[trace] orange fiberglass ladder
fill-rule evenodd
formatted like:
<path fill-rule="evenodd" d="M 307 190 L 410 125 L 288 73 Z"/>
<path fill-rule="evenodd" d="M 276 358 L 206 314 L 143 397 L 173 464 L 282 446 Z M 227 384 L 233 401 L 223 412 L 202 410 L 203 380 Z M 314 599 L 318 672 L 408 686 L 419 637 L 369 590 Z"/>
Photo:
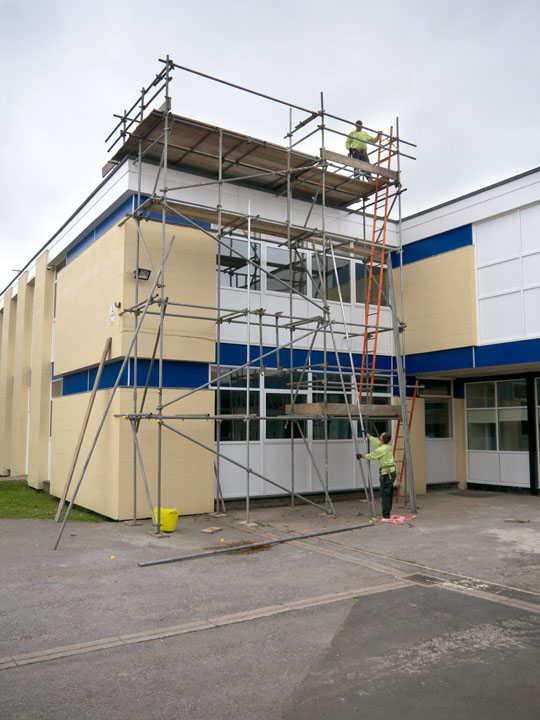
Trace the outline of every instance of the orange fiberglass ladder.
<path fill-rule="evenodd" d="M 380 176 L 376 180 L 369 274 L 365 305 L 365 321 L 359 389 L 359 405 L 365 397 L 364 402 L 371 403 L 375 378 L 377 352 L 386 245 L 386 238 L 390 184 L 386 181 L 384 191 L 384 209 L 382 215 L 382 227 L 377 235 L 377 228 Z M 400 471 L 400 483 L 396 497 L 399 498 L 405 468 L 407 468 L 408 487 L 412 513 L 416 513 L 416 503 L 410 446 L 410 430 L 416 397 L 418 381 L 415 386 L 411 411 L 408 422 L 404 422 L 407 418 L 406 395 L 406 382 L 401 347 L 400 324 L 397 316 L 391 259 L 388 254 L 388 272 L 389 304 L 391 309 L 394 344 L 402 418 L 398 422 L 394 447 L 396 449 L 400 428 L 403 436 L 402 456 Z M 379 277 L 374 329 L 370 333 L 370 307 L 371 291 L 375 261 L 375 248 L 380 248 L 380 257 L 376 257 L 379 264 Z M 391 164 L 393 135 L 393 127 L 391 127 L 388 149 L 388 170 Z M 368 341 L 373 336 L 373 346 L 371 364 L 371 372 L 369 374 Z M 381 166 L 382 135 L 379 136 L 377 165 Z M 364 391 L 364 373 L 370 376 Z M 378 236 L 383 238 L 378 243 Z"/>

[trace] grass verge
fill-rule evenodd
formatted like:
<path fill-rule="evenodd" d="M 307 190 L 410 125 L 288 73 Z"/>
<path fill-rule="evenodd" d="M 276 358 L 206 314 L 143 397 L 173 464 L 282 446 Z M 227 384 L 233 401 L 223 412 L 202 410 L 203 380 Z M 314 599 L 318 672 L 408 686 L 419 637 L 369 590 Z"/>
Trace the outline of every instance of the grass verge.
<path fill-rule="evenodd" d="M 51 496 L 44 492 L 28 487 L 25 481 L 0 481 L 0 518 L 5 519 L 54 519 L 58 505 L 58 499 Z M 91 511 L 74 506 L 68 520 L 87 522 L 105 522 L 106 518 Z"/>

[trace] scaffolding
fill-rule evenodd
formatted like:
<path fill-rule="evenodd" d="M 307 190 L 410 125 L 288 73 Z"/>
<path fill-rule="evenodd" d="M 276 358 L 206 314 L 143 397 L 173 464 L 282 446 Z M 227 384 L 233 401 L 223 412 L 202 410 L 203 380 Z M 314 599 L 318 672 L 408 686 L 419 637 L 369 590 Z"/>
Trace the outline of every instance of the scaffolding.
<path fill-rule="evenodd" d="M 118 122 L 106 141 L 112 157 L 104 168 L 104 175 L 128 158 L 138 168 L 138 188 L 134 209 L 122 222 L 132 218 L 136 225 L 135 304 L 121 311 L 134 317 L 134 332 L 83 466 L 56 542 L 56 548 L 128 362 L 133 368 L 132 406 L 117 417 L 130 425 L 133 442 L 133 522 L 137 522 L 137 486 L 143 482 L 155 533 L 161 528 L 163 438 L 164 431 L 200 446 L 214 455 L 216 512 L 226 510 L 220 481 L 223 463 L 232 463 L 245 473 L 245 522 L 250 520 L 251 479 L 257 477 L 289 497 L 292 507 L 298 500 L 318 507 L 328 514 L 335 513 L 329 489 L 329 426 L 332 421 L 348 422 L 348 436 L 371 518 L 377 517 L 370 468 L 359 459 L 367 432 L 381 421 L 401 422 L 404 439 L 404 485 L 400 495 L 415 514 L 416 504 L 407 412 L 403 340 L 404 323 L 398 318 L 390 252 L 386 244 L 388 217 L 397 208 L 401 227 L 401 157 L 413 158 L 403 150 L 415 146 L 399 137 L 399 121 L 386 133 L 376 132 L 377 142 L 368 142 L 369 163 L 329 150 L 329 137 L 344 142 L 355 123 L 326 111 L 322 92 L 319 109 L 309 109 L 177 64 L 168 56 L 160 61 L 162 68 L 129 109 L 116 116 Z M 171 84 L 174 73 L 184 73 L 284 107 L 289 111 L 283 146 L 172 113 Z M 166 240 L 172 217 L 212 239 L 216 246 L 217 278 L 216 305 L 196 305 L 171 300 L 167 293 L 167 262 L 175 239 Z M 207 382 L 164 400 L 165 324 L 179 318 L 201 321 L 215 328 L 216 360 Z M 290 439 L 290 483 L 253 469 L 250 423 L 262 420 L 284 422 Z M 270 357 L 290 401 L 276 414 L 253 412 L 250 397 L 252 373 L 265 374 Z M 268 192 L 282 199 L 282 217 L 253 214 L 227 206 L 227 185 Z M 364 309 L 359 318 L 347 313 L 339 264 L 352 259 L 363 264 Z M 138 434 L 140 423 L 156 422 L 157 464 L 157 496 L 152 499 Z M 299 441 L 305 446 L 325 501 L 298 491 L 295 485 L 295 445 Z M 222 361 L 223 327 L 239 326 L 246 336 L 246 362 L 230 371 Z M 264 276 L 288 297 L 288 311 L 252 306 L 251 295 Z M 223 422 L 244 423 L 245 463 L 227 456 L 221 440 Z M 196 392 L 215 389 L 216 402 L 214 415 L 175 412 L 180 402 Z M 216 423 L 215 445 L 207 445 L 170 424 L 177 419 Z M 246 406 L 241 413 L 226 412 L 221 403 L 221 390 L 241 374 Z M 153 315 L 159 321 L 148 369 L 142 370 L 138 339 L 145 320 Z M 245 308 L 227 307 L 223 301 L 224 280 L 241 278 L 247 304 Z M 159 265 L 154 264 L 144 238 L 146 222 L 161 224 L 161 255 Z M 262 239 L 268 246 L 287 251 L 286 260 L 270 266 L 262 262 L 253 239 Z M 394 359 L 389 369 L 377 366 L 380 337 L 390 333 Z M 306 422 L 316 424 L 324 447 L 322 464 L 313 455 Z M 374 394 L 380 381 L 399 398 L 399 404 L 379 404 Z M 142 173 L 146 163 L 157 167 L 152 194 L 143 193 Z M 193 193 L 212 188 L 217 193 L 215 204 L 193 203 Z M 354 220 L 354 234 L 338 231 L 335 210 Z M 151 374 L 157 365 L 157 405 L 147 408 Z M 145 294 L 139 280 L 142 263 L 151 265 L 151 289 Z M 174 170 L 189 173 L 194 180 L 178 186 L 170 181 Z M 354 361 L 353 339 L 362 338 L 361 365 Z M 296 300 L 302 299 L 310 310 L 306 317 L 294 311 Z M 311 390 L 314 402 L 302 402 L 302 391 Z M 271 347 L 265 339 L 275 330 L 275 344 Z M 316 155 L 303 149 L 317 141 Z M 313 288 L 312 296 L 305 291 L 308 276 Z M 297 348 L 303 348 L 302 362 L 297 361 Z M 311 251 L 312 265 L 308 268 L 306 250 Z M 383 302 L 391 313 L 380 313 Z M 305 216 L 299 218 L 298 201 Z"/>

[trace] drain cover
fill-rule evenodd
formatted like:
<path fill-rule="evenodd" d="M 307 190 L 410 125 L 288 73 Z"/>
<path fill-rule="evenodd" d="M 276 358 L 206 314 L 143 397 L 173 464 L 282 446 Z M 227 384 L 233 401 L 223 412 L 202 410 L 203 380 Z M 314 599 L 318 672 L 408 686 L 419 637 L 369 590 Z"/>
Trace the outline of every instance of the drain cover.
<path fill-rule="evenodd" d="M 423 585 L 432 585 L 441 583 L 442 581 L 438 578 L 419 573 L 404 577 L 404 579 L 412 582 Z"/>

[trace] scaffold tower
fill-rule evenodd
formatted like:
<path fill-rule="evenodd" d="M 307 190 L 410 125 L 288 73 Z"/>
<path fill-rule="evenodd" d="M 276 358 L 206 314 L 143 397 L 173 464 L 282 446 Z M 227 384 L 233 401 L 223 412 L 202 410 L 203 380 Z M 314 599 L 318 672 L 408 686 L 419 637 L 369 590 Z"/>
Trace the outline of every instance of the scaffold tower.
<path fill-rule="evenodd" d="M 196 444 L 214 456 L 216 512 L 225 508 L 220 479 L 224 463 L 233 463 L 245 477 L 245 513 L 249 523 L 252 479 L 257 478 L 290 497 L 291 504 L 305 502 L 334 514 L 329 485 L 329 430 L 333 421 L 348 423 L 350 444 L 371 518 L 377 517 L 370 466 L 361 460 L 367 432 L 376 433 L 380 422 L 400 423 L 404 439 L 402 501 L 417 513 L 410 443 L 404 353 L 404 322 L 398 316 L 390 250 L 386 242 L 390 213 L 401 221 L 401 161 L 415 145 L 400 138 L 398 121 L 386 132 L 374 131 L 379 140 L 368 144 L 369 163 L 328 149 L 334 139 L 342 145 L 355 122 L 328 112 L 321 92 L 318 109 L 306 108 L 177 64 L 168 56 L 160 61 L 161 69 L 128 110 L 116 116 L 118 121 L 107 140 L 110 156 L 103 175 L 128 158 L 138 170 L 139 178 L 135 207 L 121 222 L 131 219 L 136 223 L 136 260 L 134 304 L 121 310 L 133 317 L 133 331 L 108 402 L 80 472 L 56 542 L 57 546 L 125 369 L 131 363 L 134 377 L 132 403 L 118 417 L 118 422 L 128 423 L 133 441 L 133 521 L 137 520 L 136 488 L 143 483 L 155 532 L 161 530 L 163 434 Z M 247 93 L 264 103 L 276 103 L 287 108 L 288 122 L 281 145 L 172 113 L 171 80 L 187 73 L 202 83 L 219 84 L 234 92 Z M 167 262 L 176 240 L 169 224 L 172 217 L 197 230 L 216 244 L 216 299 L 213 305 L 195 305 L 171 299 Z M 164 392 L 167 326 L 180 317 L 215 328 L 216 361 L 208 381 L 166 399 Z M 284 421 L 290 440 L 290 482 L 253 468 L 250 424 L 257 420 Z M 252 377 L 266 372 L 270 357 L 289 400 L 280 415 L 257 412 L 250 400 Z M 281 198 L 282 215 L 244 212 L 231 205 L 226 188 L 239 185 Z M 356 313 L 345 308 L 339 261 L 353 258 L 362 266 L 363 309 Z M 320 485 L 320 497 L 300 492 L 295 485 L 295 443 L 303 442 Z M 144 454 L 138 438 L 141 425 L 153 423 L 157 456 L 157 495 L 151 497 Z M 231 370 L 222 361 L 223 328 L 234 327 L 238 338 L 243 333 L 246 350 L 245 362 Z M 225 454 L 221 440 L 222 424 L 233 422 L 244 424 L 245 460 L 241 462 Z M 256 306 L 252 292 L 265 274 L 289 300 L 276 308 Z M 243 378 L 244 412 L 223 412 L 220 390 L 240 373 Z M 213 415 L 183 412 L 182 401 L 200 390 L 215 390 L 216 403 Z M 246 307 L 228 307 L 223 300 L 223 280 L 233 275 L 242 277 Z M 178 419 L 215 424 L 215 444 L 204 444 L 178 426 Z M 153 262 L 145 238 L 147 223 L 161 225 L 160 263 Z M 152 357 L 143 367 L 139 355 L 140 334 L 152 318 L 154 337 Z M 263 239 L 285 258 L 271 267 L 262 263 L 252 239 Z M 390 335 L 393 357 L 391 368 L 379 365 L 381 337 Z M 311 423 L 323 442 L 322 460 L 314 456 L 307 435 Z M 341 232 L 331 214 L 337 210 L 354 220 L 354 232 Z M 143 168 L 146 163 L 157 168 L 152 193 L 143 192 Z M 378 382 L 391 387 L 395 403 L 380 404 L 375 396 Z M 177 186 L 170 178 L 177 169 L 189 174 L 193 181 Z M 157 372 L 157 401 L 150 401 L 150 377 Z M 150 264 L 150 283 L 140 283 L 140 269 Z M 353 344 L 361 339 L 361 364 L 354 360 Z M 301 298 L 309 311 L 301 315 L 295 309 L 295 300 Z M 304 279 L 308 276 L 315 292 L 306 293 Z M 313 402 L 305 402 L 305 389 L 310 388 Z M 300 217 L 297 200 L 308 210 Z M 298 362 L 297 347 L 305 349 Z M 306 263 L 306 250 L 314 262 Z M 276 340 L 268 344 L 269 332 Z"/>

